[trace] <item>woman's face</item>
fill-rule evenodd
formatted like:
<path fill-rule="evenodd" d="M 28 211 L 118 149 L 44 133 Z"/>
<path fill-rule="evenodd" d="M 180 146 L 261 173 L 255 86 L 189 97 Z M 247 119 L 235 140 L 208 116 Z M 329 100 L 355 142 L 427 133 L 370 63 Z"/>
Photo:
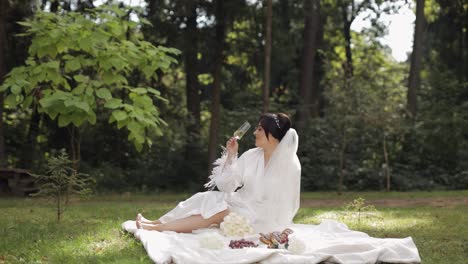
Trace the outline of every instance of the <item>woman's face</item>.
<path fill-rule="evenodd" d="M 269 144 L 269 142 L 266 136 L 265 132 L 263 128 L 260 124 L 258 124 L 253 134 L 254 134 L 255 138 L 255 146 L 260 147 L 262 148 L 268 144 Z"/>

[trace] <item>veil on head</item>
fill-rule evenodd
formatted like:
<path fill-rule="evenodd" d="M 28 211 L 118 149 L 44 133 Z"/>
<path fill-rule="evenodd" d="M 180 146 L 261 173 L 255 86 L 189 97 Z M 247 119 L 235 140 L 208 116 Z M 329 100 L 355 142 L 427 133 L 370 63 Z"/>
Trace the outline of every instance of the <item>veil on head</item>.
<path fill-rule="evenodd" d="M 286 165 L 282 163 L 290 164 L 291 159 L 295 159 L 298 148 L 299 139 L 296 130 L 292 128 L 290 128 L 280 142 L 274 151 L 268 163 L 266 170 L 267 176 L 272 169 L 281 169 L 281 165 Z"/>
<path fill-rule="evenodd" d="M 260 222 L 256 224 L 264 230 L 276 230 L 279 228 L 287 226 L 292 223 L 292 220 L 299 207 L 300 199 L 300 175 L 301 167 L 296 154 L 298 147 L 299 139 L 295 129 L 290 128 L 278 145 L 274 151 L 265 169 L 265 173 L 261 183 L 257 188 L 261 206 L 257 207 L 257 212 L 261 217 Z"/>

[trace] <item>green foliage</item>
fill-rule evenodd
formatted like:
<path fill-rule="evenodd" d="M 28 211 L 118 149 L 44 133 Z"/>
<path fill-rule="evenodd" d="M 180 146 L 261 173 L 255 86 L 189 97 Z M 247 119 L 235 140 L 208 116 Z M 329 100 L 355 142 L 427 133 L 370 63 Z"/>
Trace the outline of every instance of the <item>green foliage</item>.
<path fill-rule="evenodd" d="M 160 116 L 155 100 L 160 103 L 168 103 L 151 85 L 157 78 L 157 71 L 167 72 L 176 61 L 173 56 L 179 54 L 178 50 L 161 46 L 155 46 L 144 40 L 137 23 L 128 19 L 129 8 L 122 9 L 115 5 L 96 8 L 86 15 L 74 12 L 60 14 L 37 12 L 33 18 L 19 24 L 27 28 L 26 34 L 32 38 L 29 54 L 24 66 L 14 68 L 9 74 L 0 90 L 6 92 L 5 104 L 11 108 L 19 106 L 25 109 L 30 108 L 32 104 L 38 104 L 40 112 L 47 114 L 50 118 L 58 120 L 59 128 L 71 125 L 79 127 L 86 122 L 94 126 L 98 114 L 107 114 L 109 123 L 115 123 L 118 129 L 125 128 L 129 131 L 128 139 L 139 151 L 146 145 L 151 146 L 150 134 L 162 135 L 161 126 L 167 125 Z"/>
<path fill-rule="evenodd" d="M 79 173 L 71 167 L 72 163 L 66 154 L 65 150 L 61 150 L 57 156 L 49 158 L 47 168 L 47 175 L 34 175 L 35 179 L 39 186 L 39 192 L 32 194 L 32 196 L 41 196 L 51 198 L 56 205 L 57 219 L 60 221 L 68 202 L 68 197 L 72 195 L 78 195 L 85 196 L 90 194 L 92 185 L 94 180 L 86 174 Z"/>
<path fill-rule="evenodd" d="M 84 14 L 62 11 L 58 14 L 38 12 L 35 17 L 20 23 L 28 36 L 20 41 L 32 40 L 27 61 L 22 59 L 24 51 L 12 36 L 11 65 L 25 62 L 23 67 L 15 68 L 0 89 L 5 90 L 4 130 L 8 165 L 14 167 L 22 163 L 30 141 L 36 154 L 67 146 L 68 126 L 79 126 L 82 164 L 80 169 L 96 177 L 99 191 L 143 190 L 153 192 L 169 189 L 199 190 L 208 175 L 206 152 L 213 80 L 212 67 L 214 60 L 216 22 L 213 14 L 216 1 L 159 1 L 158 5 L 148 4 L 145 9 L 109 6 L 88 10 Z M 410 3 L 399 1 L 354 1 L 346 1 L 321 0 L 320 20 L 323 24 L 323 40 L 317 52 L 314 80 L 318 88 L 320 118 L 315 119 L 302 131 L 298 131 L 301 140 L 298 153 L 302 166 L 302 189 L 307 190 L 335 190 L 342 176 L 342 190 L 380 190 L 386 188 L 386 179 L 390 178 L 391 188 L 397 190 L 468 189 L 468 112 L 467 75 L 466 6 L 459 1 L 426 0 L 427 26 L 418 102 L 418 117 L 408 121 L 405 107 L 409 62 L 394 62 L 389 48 L 379 41 L 388 32 L 380 17 Z M 255 124 L 259 111 L 258 103 L 262 100 L 264 32 L 264 9 L 260 1 L 228 1 L 222 77 L 221 116 L 218 142 L 222 145 L 236 127 L 246 119 Z M 270 111 L 289 112 L 294 122 L 298 101 L 304 24 L 303 1 L 295 0 L 274 2 Z M 199 90 L 201 123 L 200 134 L 186 130 L 191 121 L 186 104 L 186 62 L 196 65 L 195 73 Z M 372 27 L 352 34 L 353 77 L 346 79 L 343 67 L 346 61 L 342 11 L 347 11 L 349 20 L 354 15 L 365 14 Z M 184 63 L 173 67 L 177 51 L 159 44 L 184 50 Z M 254 146 L 252 137 L 246 137 L 241 141 L 240 152 Z M 31 163 L 36 169 L 44 164 L 44 157 L 38 154 Z M 44 114 L 34 127 L 33 118 L 35 106 Z M 196 61 L 185 61 L 186 50 L 195 51 Z M 187 22 L 196 15 L 196 30 L 187 30 Z"/>

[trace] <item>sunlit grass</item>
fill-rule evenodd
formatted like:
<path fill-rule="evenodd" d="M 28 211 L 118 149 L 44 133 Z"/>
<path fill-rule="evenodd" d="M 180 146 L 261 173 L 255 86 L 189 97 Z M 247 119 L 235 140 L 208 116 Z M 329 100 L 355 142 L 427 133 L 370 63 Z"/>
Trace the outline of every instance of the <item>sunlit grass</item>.
<path fill-rule="evenodd" d="M 465 263 L 468 258 L 468 231 L 467 227 L 468 205 L 459 205 L 445 208 L 423 207 L 393 208 L 377 208 L 377 212 L 361 215 L 360 221 L 356 216 L 357 212 L 351 213 L 342 212 L 341 208 L 302 208 L 295 219 L 296 222 L 312 224 L 318 224 L 323 219 L 330 219 L 339 221 L 344 223 L 351 229 L 364 232 L 374 237 L 387 238 L 402 238 L 411 236 L 419 250 L 423 263 Z"/>
<path fill-rule="evenodd" d="M 367 200 L 371 199 L 394 198 L 404 199 L 419 198 L 428 198 L 451 197 L 468 197 L 468 190 L 463 190 L 461 191 L 431 191 L 409 192 L 380 192 L 376 191 L 370 192 L 344 192 L 340 194 L 336 192 L 306 192 L 301 194 L 301 199 L 331 199 L 348 200 L 352 200 L 361 197 Z"/>
<path fill-rule="evenodd" d="M 150 218 L 156 218 L 177 204 L 179 200 L 189 196 L 185 194 L 137 195 L 136 194 L 115 195 L 97 196 L 87 201 L 74 201 L 65 213 L 61 222 L 57 222 L 53 205 L 41 199 L 0 199 L 0 211 L 2 215 L 0 219 L 0 263 L 151 263 L 142 245 L 131 236 L 121 231 L 121 223 L 134 217 L 137 212 L 142 212 Z M 376 212 L 363 212 L 359 218 L 355 212 L 346 212 L 340 207 L 301 208 L 295 219 L 295 223 L 318 224 L 323 219 L 333 219 L 344 223 L 352 229 L 365 232 L 374 237 L 390 237 L 399 238 L 411 236 L 417 245 L 424 263 L 466 263 L 468 239 L 467 223 L 468 205 L 457 205 L 448 207 L 407 207 L 377 208 Z M 378 200 L 388 197 L 396 197 L 387 193 L 360 193 L 362 197 L 373 197 Z M 444 197 L 464 197 L 467 192 L 450 192 Z M 420 193 L 406 193 L 407 196 L 422 197 Z M 306 197 L 316 195 L 308 193 Z M 441 197 L 446 194 L 438 192 Z M 352 200 L 349 196 L 345 201 Z"/>

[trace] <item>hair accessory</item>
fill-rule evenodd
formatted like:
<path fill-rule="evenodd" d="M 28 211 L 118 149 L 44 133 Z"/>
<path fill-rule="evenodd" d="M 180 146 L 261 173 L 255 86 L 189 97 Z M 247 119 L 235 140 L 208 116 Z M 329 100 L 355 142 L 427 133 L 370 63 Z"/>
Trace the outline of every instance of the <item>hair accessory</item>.
<path fill-rule="evenodd" d="M 273 114 L 274 121 L 275 119 L 276 124 L 279 129 L 281 128 L 279 122 L 279 118 L 278 120 L 276 113 L 274 116 Z"/>

